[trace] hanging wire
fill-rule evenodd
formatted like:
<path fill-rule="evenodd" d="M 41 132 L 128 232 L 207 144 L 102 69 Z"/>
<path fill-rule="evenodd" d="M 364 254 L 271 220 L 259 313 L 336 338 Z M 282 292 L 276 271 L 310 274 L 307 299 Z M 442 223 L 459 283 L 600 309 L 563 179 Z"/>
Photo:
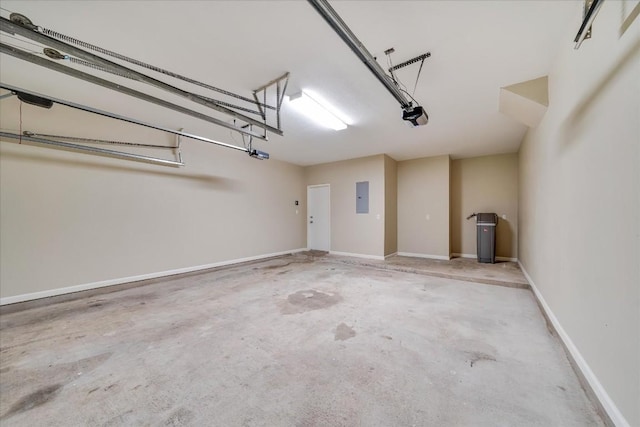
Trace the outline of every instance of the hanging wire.
<path fill-rule="evenodd" d="M 250 151 L 252 147 L 252 136 L 248 136 L 249 140 L 249 144 L 247 146 L 247 142 L 245 134 L 241 134 L 242 142 L 242 144 L 245 149 Z M 229 132 L 231 138 L 236 145 L 240 144 L 239 143 L 236 139 L 232 131 Z M 252 131 L 252 125 L 248 125 L 250 131 Z M 234 126 L 236 125 L 236 121 L 234 118 L 233 122 Z"/>
<path fill-rule="evenodd" d="M 390 52 L 386 54 L 387 59 L 388 67 L 389 68 L 392 80 L 397 86 L 398 84 L 398 82 L 395 76 L 393 69 L 393 64 L 391 58 L 391 53 L 393 52 Z"/>
<path fill-rule="evenodd" d="M 422 69 L 426 58 L 430 56 L 430 53 L 421 56 L 421 61 L 418 73 L 417 72 L 416 80 L 414 84 L 414 88 L 412 94 L 409 94 L 408 89 L 396 76 L 394 72 L 394 68 L 402 67 L 410 64 L 416 62 L 419 57 L 401 64 L 397 67 L 394 67 L 392 61 L 391 57 L 391 53 L 393 53 L 391 49 L 385 52 L 387 59 L 388 69 L 392 80 L 400 90 L 410 97 L 412 100 L 418 104 L 414 97 L 417 86 Z"/>
<path fill-rule="evenodd" d="M 405 94 L 418 105 L 420 104 L 414 97 L 413 95 L 409 93 L 407 87 L 399 80 L 394 80 L 399 90 Z"/>
<path fill-rule="evenodd" d="M 419 106 L 420 104 L 411 94 L 404 89 L 400 88 L 400 90 L 408 96 Z"/>
<path fill-rule="evenodd" d="M 251 150 L 252 146 L 252 136 L 249 135 L 248 138 L 248 146 L 244 136 L 246 135 L 242 134 L 243 145 L 245 149 L 250 150 Z"/>
<path fill-rule="evenodd" d="M 22 100 L 19 100 L 19 119 L 20 135 L 19 144 L 22 144 Z"/>
<path fill-rule="evenodd" d="M 418 105 L 420 104 L 414 97 L 413 95 L 408 92 L 408 88 L 399 80 L 394 80 L 396 79 L 393 80 L 396 85 L 397 85 L 398 89 L 404 93 L 408 96 Z"/>
<path fill-rule="evenodd" d="M 396 78 L 393 67 L 391 56 L 392 51 L 386 54 L 387 58 L 388 68 L 391 75 L 392 80 L 399 90 L 411 98 L 411 100 L 417 105 L 421 104 L 414 98 L 413 94 L 415 94 L 415 86 L 414 89 L 414 93 L 412 94 L 409 93 L 407 88 L 400 80 Z M 417 85 L 417 79 L 416 82 Z"/>
<path fill-rule="evenodd" d="M 413 95 L 415 95 L 415 93 L 420 75 L 425 61 L 425 57 L 423 57 L 421 62 L 420 66 L 416 79 L 414 86 Z"/>
<path fill-rule="evenodd" d="M 245 149 L 246 149 L 250 152 L 251 152 L 253 139 L 253 136 L 250 135 L 246 136 L 243 133 L 242 135 L 243 145 Z M 253 126 L 249 124 L 249 130 L 253 130 Z M 247 142 L 245 138 L 249 139 L 248 140 L 248 144 Z"/>

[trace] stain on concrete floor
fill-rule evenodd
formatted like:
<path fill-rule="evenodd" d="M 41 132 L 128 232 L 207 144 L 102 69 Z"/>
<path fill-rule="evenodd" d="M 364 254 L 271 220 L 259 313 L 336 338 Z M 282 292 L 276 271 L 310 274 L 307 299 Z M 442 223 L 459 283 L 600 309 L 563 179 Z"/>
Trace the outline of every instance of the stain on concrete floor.
<path fill-rule="evenodd" d="M 302 313 L 308 311 L 325 309 L 334 305 L 341 301 L 342 297 L 336 293 L 326 293 L 312 289 L 310 290 L 301 290 L 289 295 L 287 298 L 286 304 L 282 307 L 282 314 L 291 314 Z"/>
<path fill-rule="evenodd" d="M 340 323 L 336 328 L 334 338 L 335 341 L 339 341 L 337 340 L 343 341 L 347 340 L 356 336 L 356 334 L 355 330 L 344 323 Z"/>
<path fill-rule="evenodd" d="M 474 367 L 475 364 L 481 361 L 490 361 L 494 362 L 496 361 L 495 357 L 492 356 L 488 354 L 480 352 L 475 352 L 471 354 L 470 365 L 470 367 Z"/>
<path fill-rule="evenodd" d="M 34 408 L 45 404 L 54 399 L 64 384 L 55 384 L 44 387 L 23 397 L 13 404 L 7 412 L 0 419 L 6 419 L 11 417 L 12 415 L 28 411 Z"/>
<path fill-rule="evenodd" d="M 190 421 L 194 418 L 194 412 L 185 408 L 179 408 L 172 413 L 162 424 L 164 426 L 181 426 L 188 425 Z"/>

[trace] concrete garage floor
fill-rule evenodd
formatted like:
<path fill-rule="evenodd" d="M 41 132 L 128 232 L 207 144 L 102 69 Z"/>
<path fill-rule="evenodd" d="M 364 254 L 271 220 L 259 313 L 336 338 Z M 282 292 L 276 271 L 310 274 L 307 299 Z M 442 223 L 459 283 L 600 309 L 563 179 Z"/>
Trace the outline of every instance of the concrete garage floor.
<path fill-rule="evenodd" d="M 154 281 L 146 285 L 0 315 L 0 425 L 73 425 L 316 426 L 576 426 L 603 425 L 576 378 L 557 338 L 550 335 L 530 290 L 482 284 L 363 265 L 338 258 L 297 255 Z"/>

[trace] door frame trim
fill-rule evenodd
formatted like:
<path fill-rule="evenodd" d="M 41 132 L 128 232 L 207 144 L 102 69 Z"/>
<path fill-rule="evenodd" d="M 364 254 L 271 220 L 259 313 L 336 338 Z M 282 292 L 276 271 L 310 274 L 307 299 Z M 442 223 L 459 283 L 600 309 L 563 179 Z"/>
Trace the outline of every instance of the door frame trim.
<path fill-rule="evenodd" d="M 309 243 L 309 220 L 308 215 L 309 217 L 308 206 L 308 193 L 310 188 L 329 187 L 329 202 L 328 200 L 329 206 L 328 226 L 329 236 L 328 234 L 329 249 L 327 250 L 331 251 L 331 188 L 330 190 L 331 185 L 328 183 L 324 184 L 307 185 L 307 205 L 305 223 L 306 221 L 306 230 L 307 250 L 310 250 Z"/>

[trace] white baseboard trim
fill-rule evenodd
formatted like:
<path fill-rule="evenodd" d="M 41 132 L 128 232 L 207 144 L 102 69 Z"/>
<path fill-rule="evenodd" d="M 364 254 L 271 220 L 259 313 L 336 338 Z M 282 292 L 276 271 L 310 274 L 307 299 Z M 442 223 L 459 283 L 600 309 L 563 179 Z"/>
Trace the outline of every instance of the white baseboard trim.
<path fill-rule="evenodd" d="M 235 264 L 290 254 L 301 252 L 307 250 L 304 248 L 291 250 L 236 259 L 224 261 L 209 264 L 170 270 L 128 277 L 114 279 L 72 286 L 7 297 L 0 298 L 0 306 L 10 304 L 66 294 L 71 293 L 127 283 L 179 274 L 187 273 Z"/>
<path fill-rule="evenodd" d="M 398 252 L 395 252 L 384 256 L 384 258 L 385 260 L 391 257 L 398 255 Z"/>
<path fill-rule="evenodd" d="M 581 372 L 583 377 L 588 383 L 603 409 L 616 427 L 631 427 L 610 397 L 574 344 L 569 336 L 563 328 L 521 262 L 518 260 L 518 264 L 546 315 L 564 344 L 575 364 Z"/>
<path fill-rule="evenodd" d="M 369 255 L 365 254 L 361 254 L 345 252 L 333 251 L 329 251 L 329 254 L 332 255 L 346 256 L 359 258 L 372 259 L 379 260 L 383 260 L 386 258 L 383 256 Z"/>
<path fill-rule="evenodd" d="M 450 256 L 434 255 L 417 253 L 399 252 L 398 251 L 397 255 L 400 256 L 423 258 L 431 259 L 444 260 L 450 260 Z"/>
<path fill-rule="evenodd" d="M 499 261 L 516 262 L 518 262 L 518 258 L 504 257 L 496 256 L 496 260 Z"/>
<path fill-rule="evenodd" d="M 469 258 L 473 258 L 473 259 L 477 258 L 477 254 L 467 254 L 453 253 L 452 256 L 454 257 Z M 518 258 L 504 257 L 500 256 L 496 256 L 496 260 L 499 261 L 518 262 Z"/>

